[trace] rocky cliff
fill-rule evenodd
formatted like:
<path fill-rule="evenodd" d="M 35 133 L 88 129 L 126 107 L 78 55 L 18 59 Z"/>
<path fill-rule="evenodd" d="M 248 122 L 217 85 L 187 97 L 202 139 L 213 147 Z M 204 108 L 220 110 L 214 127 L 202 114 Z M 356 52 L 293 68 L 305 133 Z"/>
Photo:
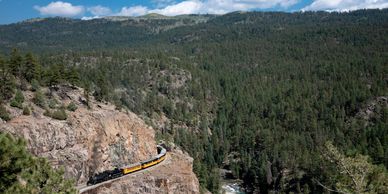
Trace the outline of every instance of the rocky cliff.
<path fill-rule="evenodd" d="M 13 117 L 9 122 L 0 121 L 0 130 L 22 137 L 27 141 L 28 148 L 34 155 L 46 157 L 54 167 L 64 167 L 66 178 L 74 178 L 78 184 L 84 184 L 92 174 L 117 167 L 147 159 L 157 154 L 154 130 L 145 124 L 138 116 L 131 112 L 116 110 L 112 104 L 98 102 L 90 98 L 88 107 L 81 88 L 63 86 L 42 90 L 47 96 L 65 106 L 72 102 L 78 107 L 74 112 L 66 110 L 67 120 L 57 120 L 43 115 L 45 110 L 31 103 L 35 93 L 28 91 L 22 93 L 26 99 L 24 104 L 31 107 L 33 113 L 27 116 L 22 114 L 22 110 L 8 106 L 6 107 Z M 183 154 L 174 153 L 171 162 L 185 166 L 185 171 L 170 171 L 170 175 L 160 181 L 169 183 L 169 187 L 173 190 L 190 193 L 198 193 L 198 182 L 191 168 L 191 158 Z M 115 186 L 100 191 L 104 193 L 126 193 L 134 190 L 127 190 L 125 186 Z M 143 178 L 145 182 L 153 180 L 158 181 L 160 174 L 150 173 Z M 130 186 L 141 191 L 144 186 L 140 180 Z M 160 184 L 151 185 L 147 188 L 157 191 Z M 123 185 L 128 185 L 131 181 L 126 179 Z M 188 185 L 179 189 L 173 188 Z"/>

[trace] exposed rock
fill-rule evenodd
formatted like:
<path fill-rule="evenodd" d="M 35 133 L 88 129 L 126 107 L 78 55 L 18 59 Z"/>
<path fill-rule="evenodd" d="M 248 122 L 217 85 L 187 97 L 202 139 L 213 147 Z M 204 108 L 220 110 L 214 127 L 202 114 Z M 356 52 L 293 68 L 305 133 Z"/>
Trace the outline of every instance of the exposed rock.
<path fill-rule="evenodd" d="M 30 103 L 34 110 L 32 116 L 25 116 L 17 109 L 8 106 L 14 118 L 10 121 L 0 125 L 0 130 L 9 132 L 14 135 L 23 137 L 26 141 L 29 149 L 34 155 L 46 157 L 54 167 L 64 167 L 66 177 L 76 179 L 78 183 L 85 183 L 91 174 L 147 159 L 152 156 L 156 155 L 156 143 L 154 139 L 155 134 L 153 129 L 145 124 L 138 116 L 130 112 L 125 113 L 115 110 L 114 106 L 93 101 L 91 111 L 77 99 L 82 99 L 83 90 L 77 88 L 61 87 L 51 90 L 53 96 L 67 105 L 70 101 L 77 103 L 78 109 L 74 112 L 67 111 L 68 117 L 67 121 L 59 121 L 43 115 L 44 110 Z M 27 101 L 32 99 L 32 94 L 27 92 L 25 95 Z"/>
<path fill-rule="evenodd" d="M 118 180 L 111 183 L 102 185 L 94 189 L 84 192 L 86 194 L 93 194 L 97 193 L 101 194 L 132 193 L 169 193 L 173 194 L 178 193 L 199 193 L 199 182 L 192 170 L 193 159 L 179 150 L 173 150 L 172 152 L 168 152 L 168 155 L 165 161 L 158 165 L 149 169 L 141 171 Z"/>
<path fill-rule="evenodd" d="M 376 116 L 377 118 L 381 117 L 382 112 L 382 108 L 388 108 L 388 97 L 386 96 L 382 96 L 369 100 L 369 102 L 367 104 L 360 108 L 355 117 L 361 119 L 365 121 L 364 127 L 366 127 L 371 124 L 373 124 L 374 123 L 370 121 L 373 120 Z"/>

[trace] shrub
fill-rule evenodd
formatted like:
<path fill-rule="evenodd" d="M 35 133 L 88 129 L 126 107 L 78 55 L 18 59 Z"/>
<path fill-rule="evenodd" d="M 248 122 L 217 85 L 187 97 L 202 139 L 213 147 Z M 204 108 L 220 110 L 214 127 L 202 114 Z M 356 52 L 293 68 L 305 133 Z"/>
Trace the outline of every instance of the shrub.
<path fill-rule="evenodd" d="M 54 109 L 56 108 L 58 103 L 57 100 L 54 99 L 50 99 L 49 101 L 49 105 L 48 103 L 49 108 Z"/>
<path fill-rule="evenodd" d="M 43 115 L 48 117 L 52 117 L 52 114 L 50 110 L 46 109 L 44 113 L 43 114 Z"/>
<path fill-rule="evenodd" d="M 46 104 L 45 102 L 45 98 L 43 94 L 39 89 L 38 92 L 37 90 L 33 99 L 33 102 L 38 106 L 42 108 L 45 108 Z"/>
<path fill-rule="evenodd" d="M 19 88 L 24 91 L 26 91 L 28 88 L 28 83 L 25 79 L 21 79 L 20 83 L 20 87 Z"/>
<path fill-rule="evenodd" d="M 74 102 L 73 102 L 69 103 L 69 105 L 67 106 L 67 110 L 74 112 L 76 109 L 77 111 L 77 107 L 78 108 Z"/>
<path fill-rule="evenodd" d="M 40 87 L 39 82 L 35 79 L 34 78 L 31 82 L 31 91 L 38 91 Z"/>
<path fill-rule="evenodd" d="M 65 120 L 67 119 L 67 115 L 64 109 L 60 109 L 55 111 L 51 114 L 52 119 L 53 118 L 59 120 Z"/>
<path fill-rule="evenodd" d="M 23 115 L 30 115 L 31 113 L 31 112 L 28 106 L 25 106 L 23 109 Z"/>
<path fill-rule="evenodd" d="M 19 90 L 18 90 L 15 95 L 14 101 L 15 100 L 20 103 L 23 103 L 25 99 L 21 91 Z"/>
<path fill-rule="evenodd" d="M 24 102 L 24 97 L 21 91 L 19 89 L 16 93 L 15 97 L 14 98 L 11 102 L 10 104 L 12 107 L 16 107 L 20 109 L 23 109 L 22 103 Z"/>
<path fill-rule="evenodd" d="M 20 108 L 18 109 L 22 109 L 23 108 L 21 103 L 17 102 L 16 100 L 12 100 L 10 104 L 10 106 Z"/>
<path fill-rule="evenodd" d="M 6 109 L 3 105 L 0 105 L 0 118 L 5 121 L 9 121 L 11 118 L 7 110 Z"/>

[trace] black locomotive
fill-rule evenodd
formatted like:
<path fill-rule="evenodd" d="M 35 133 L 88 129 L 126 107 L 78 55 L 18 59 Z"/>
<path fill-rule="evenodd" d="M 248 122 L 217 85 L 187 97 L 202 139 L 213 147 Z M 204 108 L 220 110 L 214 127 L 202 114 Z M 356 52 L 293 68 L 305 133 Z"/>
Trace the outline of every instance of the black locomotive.
<path fill-rule="evenodd" d="M 100 183 L 108 180 L 117 178 L 123 175 L 122 170 L 117 168 L 113 170 L 108 170 L 95 175 L 90 177 L 88 181 L 87 180 L 87 185 L 92 185 Z"/>

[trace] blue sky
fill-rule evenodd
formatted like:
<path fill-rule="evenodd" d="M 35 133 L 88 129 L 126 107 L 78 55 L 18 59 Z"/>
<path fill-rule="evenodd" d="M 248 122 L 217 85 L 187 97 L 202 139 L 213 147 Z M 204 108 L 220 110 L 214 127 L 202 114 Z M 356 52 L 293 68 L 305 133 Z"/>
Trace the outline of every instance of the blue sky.
<path fill-rule="evenodd" d="M 307 11 L 325 10 L 326 11 L 345 11 L 369 8 L 388 8 L 388 0 L 63 0 L 59 1 L 53 0 L 0 0 L 0 24 L 6 24 L 20 21 L 31 18 L 42 17 L 50 17 L 57 16 L 88 19 L 109 16 L 137 16 L 152 13 L 157 13 L 165 15 L 196 14 L 201 13 L 222 14 L 234 11 L 250 11 L 254 10 L 265 11 L 285 11 L 289 12 L 306 10 Z"/>

